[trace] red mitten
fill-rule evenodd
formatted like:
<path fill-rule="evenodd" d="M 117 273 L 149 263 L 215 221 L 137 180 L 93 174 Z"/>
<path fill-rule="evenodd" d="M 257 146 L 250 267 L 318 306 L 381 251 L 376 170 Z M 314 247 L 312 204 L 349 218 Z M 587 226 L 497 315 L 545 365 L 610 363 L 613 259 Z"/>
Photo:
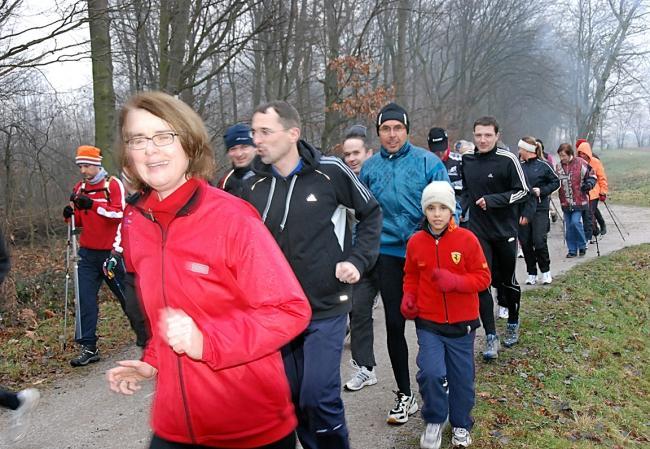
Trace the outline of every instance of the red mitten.
<path fill-rule="evenodd" d="M 400 309 L 403 316 L 407 319 L 412 320 L 416 318 L 418 314 L 418 310 L 416 302 L 416 295 L 412 293 L 404 293 L 401 303 Z"/>
<path fill-rule="evenodd" d="M 599 200 L 602 202 L 605 202 L 607 197 L 606 194 L 601 193 L 599 196 Z"/>
<path fill-rule="evenodd" d="M 459 286 L 460 276 L 453 273 L 446 269 L 434 269 L 431 277 L 433 281 L 438 287 L 442 292 L 446 292 L 457 291 Z"/>

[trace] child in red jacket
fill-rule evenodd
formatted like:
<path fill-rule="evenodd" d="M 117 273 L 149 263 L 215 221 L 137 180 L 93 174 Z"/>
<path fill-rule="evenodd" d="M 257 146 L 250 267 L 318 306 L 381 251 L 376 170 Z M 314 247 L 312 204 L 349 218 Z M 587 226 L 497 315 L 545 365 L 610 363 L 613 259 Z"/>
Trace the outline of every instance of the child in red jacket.
<path fill-rule="evenodd" d="M 424 403 L 422 414 L 427 426 L 419 441 L 422 449 L 437 449 L 441 447 L 442 432 L 448 419 L 453 429 L 452 444 L 456 447 L 468 447 L 472 441 L 469 432 L 473 425 L 471 413 L 475 400 L 474 381 L 474 349 L 475 329 L 480 326 L 478 292 L 490 287 L 490 272 L 478 239 L 470 231 L 457 227 L 452 218 L 456 203 L 453 189 L 449 183 L 442 181 L 434 181 L 423 190 L 421 203 L 426 219 L 422 230 L 413 235 L 407 245 L 404 283 L 401 310 L 406 319 L 415 319 L 419 348 L 417 359 L 418 368 L 417 379 Z"/>

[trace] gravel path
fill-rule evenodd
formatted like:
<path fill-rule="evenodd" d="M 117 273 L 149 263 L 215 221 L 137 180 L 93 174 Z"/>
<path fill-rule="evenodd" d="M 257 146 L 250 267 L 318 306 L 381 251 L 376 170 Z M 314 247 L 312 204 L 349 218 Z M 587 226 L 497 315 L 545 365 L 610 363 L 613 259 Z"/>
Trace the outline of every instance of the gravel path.
<path fill-rule="evenodd" d="M 103 373 L 113 366 L 116 360 L 139 357 L 139 350 L 133 346 L 112 359 L 105 360 L 79 371 L 77 375 L 62 380 L 42 391 L 41 403 L 34 417 L 34 427 L 24 441 L 11 447 L 18 449 L 146 449 L 149 437 L 148 412 L 152 394 L 152 382 L 132 397 L 117 396 L 109 391 Z M 418 414 L 402 427 L 391 427 L 385 424 L 386 413 L 393 406 L 395 386 L 386 348 L 382 305 L 375 309 L 375 345 L 379 383 L 354 393 L 343 392 L 353 449 L 397 449 L 418 447 L 418 440 L 423 424 Z M 602 255 L 623 247 L 650 241 L 650 209 L 610 205 L 619 219 L 623 220 L 629 233 L 623 242 L 606 210 L 602 211 L 608 224 L 608 233 L 599 244 Z M 558 275 L 577 263 L 596 257 L 595 245 L 591 245 L 586 258 L 564 259 L 566 251 L 562 239 L 562 223 L 559 221 L 551 226 L 550 245 L 553 275 Z M 417 389 L 415 379 L 415 356 L 417 348 L 413 324 L 408 324 L 407 331 L 410 347 L 412 386 Z M 350 358 L 349 346 L 344 352 L 342 366 L 343 383 L 353 371 L 347 362 Z M 526 274 L 523 260 L 519 259 L 518 268 L 518 281 L 523 282 Z M 0 428 L 5 428 L 7 416 L 4 412 Z M 526 304 L 522 303 L 522 313 L 525 318 Z M 501 331 L 504 325 L 501 319 L 498 325 Z M 485 369 L 479 361 L 476 369 Z M 525 327 L 522 335 L 525 345 Z"/>

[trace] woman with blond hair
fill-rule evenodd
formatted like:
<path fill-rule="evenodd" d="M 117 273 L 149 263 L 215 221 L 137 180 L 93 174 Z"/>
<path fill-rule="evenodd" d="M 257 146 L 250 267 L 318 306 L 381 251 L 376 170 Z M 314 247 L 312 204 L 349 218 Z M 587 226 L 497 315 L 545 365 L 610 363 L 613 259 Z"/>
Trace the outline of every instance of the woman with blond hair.
<path fill-rule="evenodd" d="M 210 447 L 287 449 L 295 447 L 294 429 L 297 423 L 279 349 L 303 331 L 309 322 L 310 307 L 300 286 L 284 256 L 252 207 L 243 201 L 207 184 L 214 167 L 214 158 L 205 127 L 199 116 L 185 103 L 160 91 L 135 95 L 123 106 L 119 119 L 121 163 L 133 176 L 133 185 L 143 193 L 136 203 L 127 207 L 122 226 L 126 264 L 135 273 L 143 308 L 152 330 L 141 360 L 123 360 L 106 374 L 112 391 L 129 395 L 140 389 L 141 380 L 157 378 L 151 421 L 153 434 L 149 449 L 204 448 Z"/>

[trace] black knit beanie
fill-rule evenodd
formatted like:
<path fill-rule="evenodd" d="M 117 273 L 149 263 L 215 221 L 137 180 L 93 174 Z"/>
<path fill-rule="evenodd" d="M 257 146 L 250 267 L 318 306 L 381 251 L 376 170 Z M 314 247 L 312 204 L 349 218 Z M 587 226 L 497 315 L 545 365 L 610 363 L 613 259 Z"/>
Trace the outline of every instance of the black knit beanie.
<path fill-rule="evenodd" d="M 376 128 L 377 126 L 377 132 L 379 135 L 379 129 L 382 123 L 389 120 L 396 120 L 404 124 L 407 130 L 407 134 L 410 130 L 410 123 L 408 119 L 408 115 L 405 109 L 395 103 L 391 102 L 382 108 L 379 113 L 377 117 Z"/>

